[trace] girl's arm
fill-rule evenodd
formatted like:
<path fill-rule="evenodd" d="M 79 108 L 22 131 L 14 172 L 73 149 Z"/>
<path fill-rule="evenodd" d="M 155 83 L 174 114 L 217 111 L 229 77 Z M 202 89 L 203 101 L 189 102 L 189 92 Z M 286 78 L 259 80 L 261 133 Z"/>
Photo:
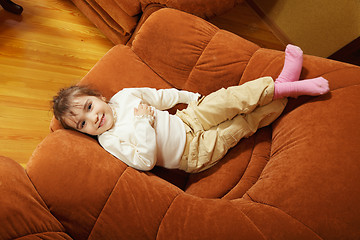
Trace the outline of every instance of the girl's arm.
<path fill-rule="evenodd" d="M 134 90 L 133 94 L 138 97 L 142 99 L 145 103 L 158 109 L 159 110 L 164 110 L 169 109 L 179 103 L 183 103 L 188 104 L 192 101 L 197 101 L 201 94 L 186 91 L 182 90 L 178 90 L 174 88 L 168 89 L 162 89 L 158 90 L 151 88 L 138 88 Z"/>

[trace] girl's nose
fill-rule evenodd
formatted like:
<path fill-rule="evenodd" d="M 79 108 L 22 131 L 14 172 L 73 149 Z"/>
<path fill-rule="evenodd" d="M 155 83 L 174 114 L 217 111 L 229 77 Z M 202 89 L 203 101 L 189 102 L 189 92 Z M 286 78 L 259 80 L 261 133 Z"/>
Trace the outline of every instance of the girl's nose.
<path fill-rule="evenodd" d="M 94 123 L 92 124 L 96 124 L 98 120 L 98 118 L 97 114 L 96 114 L 92 112 L 88 113 L 87 117 L 89 122 Z"/>

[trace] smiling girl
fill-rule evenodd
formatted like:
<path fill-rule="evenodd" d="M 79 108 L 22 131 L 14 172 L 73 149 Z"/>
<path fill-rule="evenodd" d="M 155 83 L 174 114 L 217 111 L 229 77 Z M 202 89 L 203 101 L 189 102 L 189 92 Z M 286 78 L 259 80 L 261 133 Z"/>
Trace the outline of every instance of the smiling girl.
<path fill-rule="evenodd" d="M 302 50 L 294 45 L 288 45 L 285 52 L 285 62 L 281 73 L 275 81 L 270 77 L 265 77 L 254 80 L 241 85 L 218 90 L 199 100 L 200 94 L 176 89 L 126 88 L 115 94 L 107 103 L 98 91 L 82 86 L 75 86 L 61 90 L 53 100 L 54 115 L 64 127 L 76 130 L 91 135 L 97 135 L 99 142 L 104 149 L 131 167 L 145 171 L 150 170 L 156 165 L 171 169 L 179 169 L 193 173 L 205 170 L 217 163 L 231 147 L 235 146 L 242 138 L 251 136 L 260 128 L 270 124 L 281 114 L 287 102 L 287 97 L 297 97 L 301 95 L 310 95 L 315 96 L 323 94 L 329 91 L 328 81 L 321 77 L 299 81 L 300 74 L 302 67 Z M 165 111 L 179 103 L 189 104 L 187 108 L 173 115 Z"/>

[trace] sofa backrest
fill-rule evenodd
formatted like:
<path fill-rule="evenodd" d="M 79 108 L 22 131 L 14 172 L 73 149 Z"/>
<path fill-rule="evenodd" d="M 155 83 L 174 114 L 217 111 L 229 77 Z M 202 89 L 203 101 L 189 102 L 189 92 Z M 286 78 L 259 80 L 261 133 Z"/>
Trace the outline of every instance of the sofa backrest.
<path fill-rule="evenodd" d="M 200 93 L 206 95 L 217 90 L 222 87 L 227 87 L 239 84 L 242 75 L 248 62 L 253 54 L 260 47 L 255 44 L 226 31 L 221 30 L 215 26 L 199 18 L 195 18 L 191 15 L 174 10 L 167 9 L 163 9 L 148 18 L 145 24 L 141 27 L 134 40 L 131 47 L 138 57 L 164 80 L 174 87 Z M 179 18 L 186 19 L 191 19 L 191 21 L 185 21 L 181 24 L 174 20 Z M 158 19 L 162 19 L 167 24 L 159 24 Z"/>

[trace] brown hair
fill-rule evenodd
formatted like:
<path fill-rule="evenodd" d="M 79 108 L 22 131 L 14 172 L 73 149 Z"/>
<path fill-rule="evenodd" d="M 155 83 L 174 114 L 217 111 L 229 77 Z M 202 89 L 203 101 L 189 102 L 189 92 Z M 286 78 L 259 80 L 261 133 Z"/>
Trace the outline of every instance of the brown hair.
<path fill-rule="evenodd" d="M 79 97 L 86 96 L 90 96 L 101 97 L 101 93 L 96 90 L 90 88 L 86 86 L 69 86 L 71 87 L 61 89 L 55 97 L 54 95 L 52 102 L 53 106 L 53 110 L 55 118 L 60 121 L 60 122 L 64 128 L 72 128 L 66 124 L 64 120 L 65 116 L 69 114 L 73 115 L 74 114 L 71 110 L 71 108 L 75 107 L 74 102 L 74 98 Z"/>

